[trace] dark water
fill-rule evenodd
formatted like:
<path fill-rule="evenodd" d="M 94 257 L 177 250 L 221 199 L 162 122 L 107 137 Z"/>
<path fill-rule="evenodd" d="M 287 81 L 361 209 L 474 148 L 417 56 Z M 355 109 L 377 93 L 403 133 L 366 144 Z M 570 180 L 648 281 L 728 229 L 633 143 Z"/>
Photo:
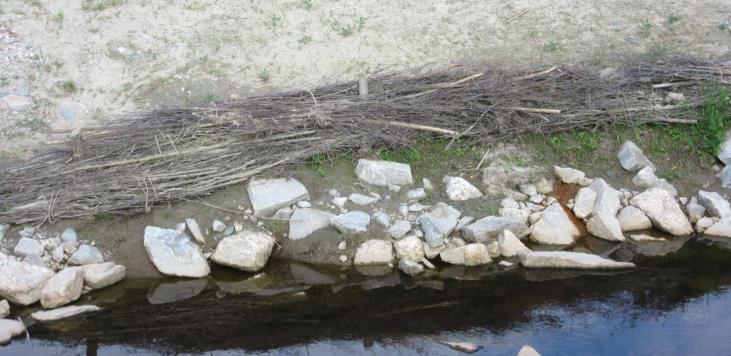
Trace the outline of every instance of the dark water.
<path fill-rule="evenodd" d="M 2 355 L 141 354 L 243 354 L 272 353 L 293 355 L 400 354 L 452 355 L 456 352 L 438 342 L 443 340 L 472 342 L 483 346 L 479 354 L 514 355 L 523 344 L 531 344 L 544 355 L 731 355 L 731 251 L 702 242 L 690 241 L 680 250 L 661 257 L 643 257 L 618 249 L 615 258 L 632 258 L 642 266 L 631 272 L 613 273 L 501 270 L 494 266 L 475 269 L 449 268 L 416 280 L 394 273 L 368 278 L 350 272 L 324 269 L 280 261 L 271 263 L 259 277 L 223 269 L 215 271 L 213 278 L 201 280 L 128 281 L 85 297 L 84 303 L 97 303 L 104 311 L 62 321 L 28 326 L 32 340 L 17 339 L 0 350 Z"/>

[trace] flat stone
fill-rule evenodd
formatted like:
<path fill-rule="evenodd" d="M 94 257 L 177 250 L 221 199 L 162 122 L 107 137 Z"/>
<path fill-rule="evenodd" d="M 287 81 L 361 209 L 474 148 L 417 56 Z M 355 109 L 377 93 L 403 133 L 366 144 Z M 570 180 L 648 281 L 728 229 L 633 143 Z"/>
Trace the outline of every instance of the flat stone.
<path fill-rule="evenodd" d="M 13 249 L 13 253 L 17 256 L 24 257 L 30 255 L 34 255 L 41 256 L 44 251 L 42 244 L 37 240 L 26 237 L 22 237 Z"/>
<path fill-rule="evenodd" d="M 100 263 L 104 262 L 104 258 L 102 254 L 97 247 L 86 244 L 81 244 L 71 256 L 68 261 L 68 265 L 75 265 L 80 266 L 90 264 Z"/>
<path fill-rule="evenodd" d="M 126 269 L 123 265 L 118 265 L 112 262 L 104 262 L 106 263 L 92 264 L 82 266 L 83 273 L 84 285 L 89 287 L 94 290 L 101 289 L 119 282 L 125 278 L 126 273 Z"/>
<path fill-rule="evenodd" d="M 407 194 L 407 199 L 410 201 L 417 201 L 426 198 L 427 196 L 425 188 L 416 188 L 408 191 Z"/>
<path fill-rule="evenodd" d="M 584 172 L 575 169 L 564 167 L 554 166 L 554 172 L 557 177 L 563 182 L 569 184 L 579 184 L 586 178 Z"/>
<path fill-rule="evenodd" d="M 393 223 L 388 230 L 388 234 L 395 239 L 399 239 L 408 233 L 412 228 L 411 223 L 405 220 L 399 220 Z"/>
<path fill-rule="evenodd" d="M 220 241 L 211 257 L 212 261 L 218 264 L 249 272 L 256 272 L 263 268 L 266 264 L 270 256 L 276 240 L 271 236 L 262 232 L 248 231 L 244 231 L 235 235 L 229 236 Z"/>
<path fill-rule="evenodd" d="M 639 209 L 633 206 L 628 206 L 621 209 L 618 215 L 618 219 L 621 227 L 621 231 L 633 231 L 649 229 L 652 227 L 652 223 L 646 215 Z"/>
<path fill-rule="evenodd" d="M 444 203 L 440 202 L 432 209 L 419 217 L 419 222 L 421 229 L 424 233 L 425 240 L 432 248 L 443 244 L 444 239 L 452 233 L 458 224 L 458 220 L 461 214 L 458 210 Z"/>
<path fill-rule="evenodd" d="M 731 217 L 725 217 L 727 218 L 722 218 L 709 227 L 705 229 L 704 234 L 707 235 L 723 237 L 731 238 Z"/>
<path fill-rule="evenodd" d="M 357 205 L 363 206 L 372 204 L 378 201 L 378 198 L 372 196 L 368 196 L 356 193 L 352 193 L 348 198 L 350 201 Z"/>
<path fill-rule="evenodd" d="M 521 265 L 527 268 L 545 268 L 568 269 L 619 269 L 634 268 L 635 264 L 628 262 L 619 262 L 588 253 L 561 251 L 535 251 L 527 253 L 521 254 L 520 259 Z"/>
<path fill-rule="evenodd" d="M 578 219 L 583 219 L 589 216 L 593 210 L 597 195 L 595 191 L 588 187 L 582 187 L 577 193 L 574 200 L 573 212 Z"/>
<path fill-rule="evenodd" d="M 655 167 L 650 160 L 646 157 L 641 149 L 633 142 L 628 140 L 623 143 L 618 153 L 618 158 L 621 165 L 625 170 L 632 172 L 637 171 L 643 168 L 648 167 L 655 169 Z"/>
<path fill-rule="evenodd" d="M 555 245 L 568 245 L 574 243 L 576 238 L 581 234 L 579 230 L 566 213 L 560 203 L 555 203 L 544 209 L 541 219 L 531 226 L 531 230 L 530 239 L 535 242 L 542 244 Z"/>
<path fill-rule="evenodd" d="M 426 256 L 425 255 L 422 241 L 414 235 L 410 235 L 400 240 L 395 242 L 393 245 L 398 259 L 409 259 L 415 261 L 419 261 Z"/>
<path fill-rule="evenodd" d="M 199 244 L 205 244 L 206 242 L 204 237 L 201 231 L 200 227 L 195 219 L 191 218 L 186 218 L 185 221 L 188 228 L 188 229 L 195 239 Z"/>
<path fill-rule="evenodd" d="M 491 261 L 487 247 L 481 243 L 472 243 L 460 247 L 448 248 L 441 252 L 439 255 L 442 261 L 455 265 L 475 266 L 489 264 Z"/>
<path fill-rule="evenodd" d="M 502 217 L 488 216 L 466 226 L 461 230 L 463 235 L 467 240 L 475 242 L 488 243 L 496 240 L 498 235 L 505 229 L 510 230 L 513 234 L 519 238 L 525 237 L 531 234 L 531 229 L 521 219 L 513 217 Z"/>
<path fill-rule="evenodd" d="M 61 241 L 64 242 L 71 242 L 75 243 L 78 242 L 78 236 L 74 229 L 70 228 L 65 228 L 61 235 Z"/>
<path fill-rule="evenodd" d="M 250 181 L 247 187 L 247 190 L 255 215 L 265 217 L 270 216 L 279 209 L 286 206 L 290 206 L 302 200 L 310 200 L 309 194 L 307 189 L 302 183 L 295 179 L 291 178 L 280 178 L 276 179 L 259 179 Z"/>
<path fill-rule="evenodd" d="M 394 253 L 392 244 L 390 241 L 373 239 L 366 241 L 357 248 L 354 260 L 354 265 L 370 265 L 389 264 L 393 263 Z"/>
<path fill-rule="evenodd" d="M 0 319 L 0 345 L 4 345 L 10 342 L 13 337 L 25 334 L 26 330 L 24 324 L 20 321 L 16 320 L 4 319 Z"/>
<path fill-rule="evenodd" d="M 144 241 L 144 245 L 149 256 L 156 268 L 163 274 L 173 276 L 197 278 L 207 276 L 210 272 L 210 268 L 198 245 L 192 242 L 189 237 L 175 230 L 166 229 L 150 226 L 145 227 Z"/>
<path fill-rule="evenodd" d="M 648 218 L 652 221 L 654 226 L 673 235 L 688 235 L 693 232 L 693 228 L 674 197 L 668 192 L 664 190 L 656 188 L 651 188 L 632 198 L 630 204 L 642 210 Z"/>
<path fill-rule="evenodd" d="M 704 207 L 712 217 L 717 217 L 722 218 L 731 217 L 731 207 L 728 201 L 719 194 L 715 192 L 703 191 L 699 191 L 697 195 L 697 199 L 698 203 Z"/>
<path fill-rule="evenodd" d="M 408 259 L 400 259 L 398 266 L 401 271 L 408 275 L 416 275 L 420 274 L 424 272 L 424 267 L 418 262 Z"/>
<path fill-rule="evenodd" d="M 45 308 L 53 308 L 65 305 L 75 301 L 81 296 L 84 278 L 83 270 L 78 267 L 71 267 L 62 270 L 49 279 L 43 288 L 41 294 L 41 305 Z"/>
<path fill-rule="evenodd" d="M 19 262 L 12 258 L 3 258 L 0 252 L 0 296 L 15 304 L 29 305 L 34 303 L 41 299 L 41 290 L 49 279 L 54 275 L 53 271 L 47 268 L 31 265 L 23 262 Z"/>
<path fill-rule="evenodd" d="M 457 177 L 446 176 L 443 178 L 443 182 L 446 186 L 446 193 L 449 199 L 456 201 L 461 201 L 478 198 L 482 197 L 483 195 L 481 191 L 473 185 L 463 178 Z"/>
<path fill-rule="evenodd" d="M 222 232 L 226 229 L 226 225 L 222 222 L 219 220 L 215 219 L 212 224 L 212 230 L 216 232 Z"/>
<path fill-rule="evenodd" d="M 292 215 L 289 222 L 289 231 L 288 238 L 292 240 L 297 240 L 305 238 L 316 231 L 330 226 L 330 222 L 334 215 L 330 213 L 310 208 L 305 208 L 303 209 L 296 209 Z"/>
<path fill-rule="evenodd" d="M 377 186 L 400 185 L 412 184 L 413 180 L 410 166 L 406 164 L 386 161 L 359 159 L 355 169 L 355 173 L 360 180 Z"/>
<path fill-rule="evenodd" d="M 508 230 L 503 230 L 498 237 L 497 242 L 499 250 L 499 254 L 504 257 L 512 257 L 520 255 L 520 254 L 530 252 L 530 251 L 513 233 Z"/>
<path fill-rule="evenodd" d="M 98 311 L 102 309 L 97 306 L 91 305 L 82 305 L 78 306 L 68 306 L 45 311 L 40 311 L 32 313 L 31 316 L 34 319 L 40 321 L 53 321 L 67 318 L 75 316 L 84 313 Z"/>
<path fill-rule="evenodd" d="M 371 218 L 369 214 L 361 211 L 352 211 L 347 213 L 332 217 L 331 224 L 342 233 L 348 235 L 355 235 L 367 232 Z"/>

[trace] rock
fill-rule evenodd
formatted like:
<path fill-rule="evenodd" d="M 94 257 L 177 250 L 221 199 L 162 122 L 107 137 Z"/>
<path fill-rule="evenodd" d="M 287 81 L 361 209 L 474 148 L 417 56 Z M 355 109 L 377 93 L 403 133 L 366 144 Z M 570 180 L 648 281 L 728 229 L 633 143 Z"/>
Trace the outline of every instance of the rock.
<path fill-rule="evenodd" d="M 77 249 L 71 256 L 68 261 L 68 265 L 75 265 L 80 266 L 90 264 L 100 263 L 104 262 L 104 258 L 102 254 L 99 249 L 94 246 L 87 244 L 81 244 Z"/>
<path fill-rule="evenodd" d="M 456 228 L 457 230 L 461 230 L 464 226 L 466 226 L 470 224 L 475 220 L 474 217 L 468 216 L 462 216 L 458 221 Z"/>
<path fill-rule="evenodd" d="M 441 252 L 439 255 L 442 261 L 455 265 L 476 266 L 490 263 L 491 261 L 487 247 L 481 243 L 474 243 L 459 247 L 448 248 Z"/>
<path fill-rule="evenodd" d="M 588 187 L 580 188 L 575 197 L 575 203 L 574 201 L 573 211 L 576 217 L 580 219 L 583 219 L 589 216 L 593 210 L 595 202 L 597 196 L 596 192 Z"/>
<path fill-rule="evenodd" d="M 402 259 L 409 259 L 415 261 L 419 261 L 425 257 L 423 245 L 421 240 L 417 236 L 411 235 L 397 241 L 393 244 L 396 254 L 397 258 Z"/>
<path fill-rule="evenodd" d="M 442 181 L 446 186 L 446 193 L 451 200 L 462 201 L 482 197 L 483 195 L 480 190 L 471 184 L 466 180 L 464 178 L 458 177 L 445 176 Z"/>
<path fill-rule="evenodd" d="M 566 213 L 560 203 L 555 203 L 544 209 L 541 219 L 531 226 L 531 230 L 530 239 L 540 244 L 559 245 L 568 245 L 574 243 L 576 238 L 581 234 L 579 230 Z"/>
<path fill-rule="evenodd" d="M 529 198 L 529 201 L 536 204 L 539 204 L 543 202 L 545 198 L 545 196 L 541 194 L 536 194 L 538 195 L 534 195 Z"/>
<path fill-rule="evenodd" d="M 618 158 L 621 165 L 625 170 L 632 172 L 637 171 L 645 167 L 649 167 L 655 170 L 655 167 L 650 160 L 646 157 L 641 149 L 633 142 L 628 140 L 623 143 L 618 153 Z"/>
<path fill-rule="evenodd" d="M 298 240 L 306 237 L 316 231 L 324 228 L 330 226 L 330 222 L 334 215 L 330 213 L 310 208 L 306 208 L 302 209 L 296 209 L 292 215 L 289 222 L 289 231 L 288 238 L 292 240 Z"/>
<path fill-rule="evenodd" d="M 637 242 L 657 242 L 666 241 L 666 239 L 664 238 L 656 238 L 648 235 L 642 234 L 632 234 L 634 235 L 630 235 L 630 240 Z"/>
<path fill-rule="evenodd" d="M 390 219 L 388 215 L 384 212 L 377 212 L 373 214 L 372 219 L 377 223 L 383 227 L 387 229 L 390 225 Z"/>
<path fill-rule="evenodd" d="M 652 223 L 643 212 L 639 209 L 633 206 L 628 206 L 620 210 L 618 218 L 622 231 L 633 231 L 649 229 L 652 227 Z"/>
<path fill-rule="evenodd" d="M 425 190 L 431 191 L 433 190 L 433 186 L 432 181 L 427 178 L 423 178 L 422 181 L 422 185 Z"/>
<path fill-rule="evenodd" d="M 715 224 L 715 222 L 712 218 L 706 217 L 702 217 L 702 218 L 698 220 L 695 226 L 695 228 L 698 233 L 702 233 L 708 228 L 714 224 Z"/>
<path fill-rule="evenodd" d="M 0 319 L 0 345 L 4 345 L 10 342 L 13 337 L 25 334 L 26 330 L 24 324 L 20 321 L 16 320 L 4 319 Z"/>
<path fill-rule="evenodd" d="M 147 301 L 151 304 L 156 305 L 170 303 L 195 297 L 201 293 L 208 285 L 208 280 L 203 278 L 197 279 L 180 280 L 166 281 L 162 281 L 149 290 L 147 294 Z"/>
<path fill-rule="evenodd" d="M 344 255 L 340 255 L 339 258 L 339 260 L 343 263 L 347 262 L 348 258 L 348 256 Z"/>
<path fill-rule="evenodd" d="M 521 202 L 526 200 L 530 197 L 520 192 L 509 189 L 502 189 L 500 192 L 505 196 L 507 197 Z"/>
<path fill-rule="evenodd" d="M 354 235 L 367 232 L 370 221 L 370 215 L 361 211 L 352 211 L 347 213 L 335 216 L 331 219 L 331 224 L 342 233 L 348 235 Z"/>
<path fill-rule="evenodd" d="M 176 224 L 175 229 L 175 230 L 181 232 L 185 232 L 186 227 L 186 223 L 184 222 L 183 222 Z"/>
<path fill-rule="evenodd" d="M 8 225 L 2 224 L 0 224 L 0 242 L 2 241 L 8 229 Z"/>
<path fill-rule="evenodd" d="M 699 191 L 697 195 L 697 199 L 698 203 L 704 207 L 712 217 L 717 217 L 722 218 L 731 217 L 731 207 L 728 201 L 719 194 L 715 192 L 703 191 Z"/>
<path fill-rule="evenodd" d="M 397 193 L 400 192 L 401 188 L 400 186 L 392 184 L 388 184 L 387 187 L 389 191 Z"/>
<path fill-rule="evenodd" d="M 622 206 L 620 201 L 621 193 L 607 184 L 603 179 L 598 178 L 593 181 L 589 187 L 591 189 L 597 194 L 592 212 L 595 215 L 601 213 L 605 213 L 610 216 L 616 216 L 617 213 Z"/>
<path fill-rule="evenodd" d="M 287 206 L 279 209 L 272 215 L 272 219 L 281 220 L 281 221 L 290 220 L 292 216 L 294 211 L 291 207 Z"/>
<path fill-rule="evenodd" d="M 395 162 L 371 160 L 359 159 L 355 169 L 355 173 L 360 180 L 377 186 L 400 185 L 413 184 L 413 179 L 411 173 L 411 168 L 409 165 Z"/>
<path fill-rule="evenodd" d="M 425 240 L 432 248 L 443 244 L 444 239 L 452 233 L 456 227 L 461 213 L 456 209 L 444 203 L 440 202 L 432 209 L 419 217 L 419 222 L 421 229 L 424 233 Z"/>
<path fill-rule="evenodd" d="M 3 109 L 17 111 L 22 111 L 28 108 L 32 105 L 32 101 L 30 97 L 24 95 L 12 94 L 6 95 L 0 95 L 0 109 Z"/>
<path fill-rule="evenodd" d="M 417 201 L 426 198 L 427 194 L 424 188 L 416 188 L 407 192 L 407 199 L 410 201 Z"/>
<path fill-rule="evenodd" d="M 197 222 L 192 218 L 187 218 L 185 219 L 188 229 L 199 244 L 204 244 L 206 243 L 205 239 Z"/>
<path fill-rule="evenodd" d="M 580 184 L 586 178 L 584 172 L 575 169 L 562 167 L 558 166 L 554 166 L 554 172 L 557 177 L 563 182 L 569 184 Z"/>
<path fill-rule="evenodd" d="M 271 215 L 279 209 L 286 206 L 290 206 L 302 200 L 310 200 L 307 188 L 302 183 L 295 179 L 291 178 L 280 178 L 278 179 L 259 179 L 250 181 L 247 187 L 247 191 L 254 211 L 254 215 L 259 216 L 266 217 Z"/>
<path fill-rule="evenodd" d="M 306 201 L 302 200 L 304 201 L 298 201 L 296 204 L 297 207 L 302 208 L 309 208 L 313 205 L 310 202 Z"/>
<path fill-rule="evenodd" d="M 41 256 L 33 254 L 34 255 L 28 255 L 24 257 L 22 261 L 25 263 L 36 266 L 47 268 L 49 268 L 49 265 L 45 262 Z"/>
<path fill-rule="evenodd" d="M 243 232 L 227 237 L 220 241 L 213 254 L 210 259 L 217 264 L 226 266 L 249 272 L 254 272 L 258 271 L 265 266 L 270 256 L 276 240 L 271 236 L 265 233 L 250 231 L 243 231 Z"/>
<path fill-rule="evenodd" d="M 530 213 L 529 209 L 504 208 L 500 208 L 498 211 L 499 216 L 504 217 L 515 217 L 520 219 L 527 224 Z"/>
<path fill-rule="evenodd" d="M 488 216 L 486 217 L 466 226 L 461 230 L 463 235 L 467 240 L 475 242 L 488 243 L 496 240 L 498 235 L 505 229 L 509 230 L 520 239 L 531 234 L 531 230 L 521 219 L 513 217 L 502 217 Z"/>
<path fill-rule="evenodd" d="M 686 210 L 691 223 L 695 223 L 704 216 L 706 210 L 703 206 L 698 203 L 697 199 L 694 195 L 690 200 L 686 206 Z"/>
<path fill-rule="evenodd" d="M 235 227 L 233 226 L 229 226 L 224 229 L 223 234 L 225 236 L 230 236 L 235 231 Z"/>
<path fill-rule="evenodd" d="M 174 230 L 164 229 L 151 226 L 145 227 L 144 241 L 144 245 L 148 255 L 157 269 L 163 274 L 173 276 L 197 278 L 207 276 L 210 272 L 210 268 L 198 245 L 194 244 L 186 235 Z"/>
<path fill-rule="evenodd" d="M 693 231 L 692 226 L 678 204 L 670 193 L 664 190 L 656 188 L 651 188 L 632 198 L 630 204 L 642 210 L 653 223 L 658 228 L 673 235 L 690 235 Z"/>
<path fill-rule="evenodd" d="M 405 235 L 411 230 L 412 226 L 408 221 L 404 220 L 398 220 L 388 229 L 388 233 L 391 237 L 395 239 L 399 239 Z"/>
<path fill-rule="evenodd" d="M 53 271 L 47 268 L 31 265 L 23 262 L 19 262 L 12 258 L 4 258 L 0 252 L 0 296 L 5 298 L 13 303 L 23 305 L 29 305 L 37 302 L 40 298 L 42 289 L 50 278 L 54 275 Z"/>
<path fill-rule="evenodd" d="M 482 346 L 471 343 L 463 342 L 461 342 L 439 341 L 443 344 L 446 345 L 455 350 L 466 353 L 473 353 L 482 348 L 480 347 Z"/>
<path fill-rule="evenodd" d="M 516 356 L 541 356 L 541 354 L 532 347 L 528 345 L 524 345 L 518 352 Z"/>
<path fill-rule="evenodd" d="M 61 237 L 61 241 L 64 242 L 72 242 L 74 243 L 78 242 L 78 238 L 77 234 L 74 229 L 71 228 L 67 228 L 62 232 Z"/>
<path fill-rule="evenodd" d="M 81 295 L 84 279 L 84 275 L 82 269 L 78 267 L 71 267 L 61 271 L 48 280 L 41 293 L 41 305 L 45 308 L 54 308 L 68 304 L 77 300 Z"/>
<path fill-rule="evenodd" d="M 218 232 L 222 232 L 226 229 L 226 225 L 222 222 L 216 219 L 216 220 L 213 221 L 212 226 L 213 231 Z"/>
<path fill-rule="evenodd" d="M 377 197 L 363 195 L 356 193 L 352 193 L 348 198 L 350 201 L 357 205 L 363 206 L 365 205 L 369 205 L 378 201 Z"/>
<path fill-rule="evenodd" d="M 499 249 L 499 254 L 505 257 L 512 257 L 517 256 L 522 253 L 531 252 L 513 233 L 508 230 L 503 230 L 498 237 L 497 242 Z"/>
<path fill-rule="evenodd" d="M 605 211 L 600 211 L 596 213 L 587 221 L 586 226 L 587 232 L 602 239 L 610 241 L 623 241 L 625 240 L 620 223 L 616 216 Z"/>
<path fill-rule="evenodd" d="M 79 306 L 68 306 L 51 310 L 45 311 L 40 311 L 32 313 L 31 316 L 34 319 L 40 321 L 53 321 L 71 317 L 84 313 L 89 312 L 98 311 L 102 309 L 97 306 L 91 305 L 81 305 Z"/>
<path fill-rule="evenodd" d="M 520 207 L 519 203 L 512 198 L 508 197 L 506 197 L 500 201 L 500 204 L 501 208 L 506 209 L 519 209 Z"/>
<path fill-rule="evenodd" d="M 235 232 L 239 232 L 243 231 L 243 225 L 237 221 L 234 221 L 233 225 L 234 229 Z"/>
<path fill-rule="evenodd" d="M 6 317 L 10 314 L 10 306 L 8 301 L 6 300 L 0 300 L 0 319 L 2 319 Z"/>
<path fill-rule="evenodd" d="M 429 243 L 423 242 L 423 246 L 426 258 L 431 259 L 435 258 L 443 251 L 447 248 L 446 244 L 443 244 L 436 247 L 432 247 L 427 244 Z"/>
<path fill-rule="evenodd" d="M 724 163 L 727 167 L 731 165 L 731 131 L 726 133 L 726 138 L 719 148 L 717 156 L 720 161 Z"/>
<path fill-rule="evenodd" d="M 338 248 L 340 250 L 345 250 L 347 247 L 347 242 L 345 241 L 341 241 L 340 243 L 339 241 Z"/>
<path fill-rule="evenodd" d="M 731 188 L 731 165 L 727 165 L 718 175 L 721 181 L 721 184 L 723 188 Z"/>
<path fill-rule="evenodd" d="M 704 234 L 707 235 L 723 237 L 731 238 L 731 217 L 727 217 L 725 218 L 721 218 L 720 220 L 704 230 Z"/>
<path fill-rule="evenodd" d="M 94 290 L 101 289 L 119 282 L 125 278 L 126 272 L 126 268 L 121 265 L 117 265 L 112 262 L 104 262 L 106 263 L 95 264 L 91 264 L 81 267 L 83 272 L 84 285 L 89 287 Z"/>
<path fill-rule="evenodd" d="M 525 184 L 520 184 L 518 187 L 521 192 L 522 193 L 529 196 L 535 196 L 539 194 L 535 185 L 527 183 L 523 183 Z"/>
<path fill-rule="evenodd" d="M 354 260 L 354 265 L 368 265 L 389 264 L 393 263 L 393 247 L 391 241 L 373 239 L 366 241 L 357 248 Z"/>
<path fill-rule="evenodd" d="M 22 237 L 13 249 L 13 253 L 18 256 L 23 257 L 30 255 L 35 255 L 40 256 L 44 254 L 44 249 L 41 243 L 37 240 L 26 237 Z"/>
<path fill-rule="evenodd" d="M 665 179 L 661 179 L 656 177 L 654 172 L 654 168 L 648 166 L 643 168 L 642 168 L 632 180 L 633 184 L 641 188 L 648 188 L 653 187 L 663 189 L 668 191 L 673 195 L 677 195 L 677 189 Z"/>
<path fill-rule="evenodd" d="M 523 266 L 527 268 L 546 268 L 569 269 L 622 269 L 635 267 L 634 263 L 626 262 L 618 262 L 592 254 L 578 252 L 556 251 L 534 251 L 526 253 L 520 255 L 520 261 Z"/>
<path fill-rule="evenodd" d="M 419 263 L 415 261 L 408 259 L 400 259 L 398 266 L 401 271 L 408 275 L 416 275 L 420 274 L 424 272 L 424 267 Z"/>
<path fill-rule="evenodd" d="M 411 212 L 420 212 L 429 206 L 427 206 L 417 203 L 413 203 L 408 206 L 408 210 Z"/>

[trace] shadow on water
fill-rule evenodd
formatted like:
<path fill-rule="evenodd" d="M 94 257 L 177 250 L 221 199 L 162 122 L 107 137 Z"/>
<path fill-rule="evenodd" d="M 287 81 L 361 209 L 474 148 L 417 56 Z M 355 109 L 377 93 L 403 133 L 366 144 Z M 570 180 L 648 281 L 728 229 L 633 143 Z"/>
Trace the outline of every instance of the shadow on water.
<path fill-rule="evenodd" d="M 50 352 L 42 345 L 53 345 L 53 352 L 95 354 L 99 347 L 104 349 L 103 354 L 123 354 L 129 351 L 163 353 L 223 351 L 305 353 L 315 349 L 319 353 L 340 354 L 342 350 L 329 346 L 353 343 L 359 345 L 355 353 L 443 353 L 449 351 L 435 342 L 436 338 L 469 339 L 491 345 L 482 350 L 494 354 L 514 354 L 506 345 L 527 343 L 523 330 L 538 338 L 554 335 L 553 339 L 567 336 L 560 331 L 589 316 L 607 318 L 603 323 L 589 325 L 571 333 L 586 335 L 604 332 L 600 324 L 617 322 L 628 328 L 642 320 L 653 320 L 664 315 L 683 315 L 686 306 L 705 296 L 720 296 L 726 304 L 731 304 L 731 251 L 693 240 L 678 251 L 662 257 L 635 257 L 642 267 L 630 272 L 603 273 L 574 271 L 526 271 L 519 268 L 499 271 L 496 266 L 474 269 L 458 269 L 417 279 L 394 273 L 366 278 L 349 271 L 330 270 L 284 261 L 272 261 L 262 274 L 254 275 L 218 268 L 211 278 L 198 280 L 132 280 L 86 296 L 84 303 L 96 303 L 104 308 L 100 312 L 53 323 L 39 323 L 29 326 L 31 342 L 17 340 L 0 352 Z M 543 355 L 579 352 L 572 340 L 564 340 L 555 347 L 546 349 Z M 655 344 L 681 335 L 667 334 L 658 326 L 647 326 Z M 730 344 L 718 343 L 718 355 L 727 352 Z M 712 326 L 730 330 L 731 320 L 725 325 Z M 595 349 L 600 354 L 609 353 L 609 349 Z"/>

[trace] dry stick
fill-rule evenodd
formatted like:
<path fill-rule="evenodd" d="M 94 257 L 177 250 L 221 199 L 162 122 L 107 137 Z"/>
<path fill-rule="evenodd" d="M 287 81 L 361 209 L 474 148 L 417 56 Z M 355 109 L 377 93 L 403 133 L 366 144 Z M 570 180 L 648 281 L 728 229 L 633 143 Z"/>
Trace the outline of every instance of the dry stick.
<path fill-rule="evenodd" d="M 540 76 L 548 74 L 558 69 L 558 67 L 557 66 L 553 66 L 548 69 L 540 72 L 522 76 L 514 78 L 516 80 L 522 80 L 531 79 Z"/>
<path fill-rule="evenodd" d="M 462 79 L 458 80 L 454 82 L 446 83 L 435 84 L 436 89 L 432 89 L 417 93 L 400 97 L 394 98 L 394 100 L 408 99 L 417 97 L 429 94 L 435 92 L 439 89 L 444 88 L 449 88 L 454 87 L 467 81 L 478 78 L 484 75 L 484 72 L 481 72 Z"/>
<path fill-rule="evenodd" d="M 506 109 L 517 111 L 534 113 L 549 114 L 561 114 L 562 111 L 558 109 L 536 108 L 514 107 L 507 107 Z"/>
<path fill-rule="evenodd" d="M 418 130 L 427 131 L 444 134 L 453 136 L 457 134 L 455 131 L 436 127 L 407 123 L 395 121 L 366 120 L 364 121 L 375 124 L 387 125 Z"/>
<path fill-rule="evenodd" d="M 508 24 L 516 20 L 524 15 L 530 11 L 529 9 L 525 9 L 513 17 L 506 20 L 505 23 Z"/>

